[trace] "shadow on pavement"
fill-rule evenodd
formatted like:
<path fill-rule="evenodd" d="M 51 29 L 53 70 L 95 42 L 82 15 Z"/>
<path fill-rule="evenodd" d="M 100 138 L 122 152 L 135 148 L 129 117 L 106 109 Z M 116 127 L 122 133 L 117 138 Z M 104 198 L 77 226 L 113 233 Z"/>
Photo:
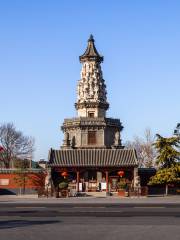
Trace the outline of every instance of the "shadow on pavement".
<path fill-rule="evenodd" d="M 8 195 L 9 196 L 16 195 L 16 193 L 8 189 L 0 189 L 0 195 Z"/>
<path fill-rule="evenodd" d="M 9 220 L 5 221 L 0 221 L 0 230 L 3 229 L 9 229 L 14 228 L 23 227 L 35 225 L 52 224 L 61 222 L 59 221 L 47 221 L 33 220 L 35 221 L 31 220 Z"/>

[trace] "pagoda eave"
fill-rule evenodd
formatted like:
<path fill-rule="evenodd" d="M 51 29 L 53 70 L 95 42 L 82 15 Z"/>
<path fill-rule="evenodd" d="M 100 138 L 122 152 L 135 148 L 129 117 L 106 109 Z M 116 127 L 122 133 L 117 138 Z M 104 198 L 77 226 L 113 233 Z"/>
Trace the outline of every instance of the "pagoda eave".
<path fill-rule="evenodd" d="M 107 102 L 103 103 L 105 102 L 84 102 L 78 103 L 80 102 L 76 103 L 75 102 L 75 106 L 76 110 L 86 108 L 100 108 L 106 110 L 110 109 L 109 108 L 109 103 Z"/>

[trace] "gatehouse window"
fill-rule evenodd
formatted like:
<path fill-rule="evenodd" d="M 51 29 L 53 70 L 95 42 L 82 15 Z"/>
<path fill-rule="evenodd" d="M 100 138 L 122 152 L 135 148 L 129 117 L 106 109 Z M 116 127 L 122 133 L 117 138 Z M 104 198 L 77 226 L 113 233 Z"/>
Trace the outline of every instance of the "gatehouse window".
<path fill-rule="evenodd" d="M 96 144 L 96 132 L 94 131 L 89 131 L 88 134 L 88 144 L 91 145 Z"/>

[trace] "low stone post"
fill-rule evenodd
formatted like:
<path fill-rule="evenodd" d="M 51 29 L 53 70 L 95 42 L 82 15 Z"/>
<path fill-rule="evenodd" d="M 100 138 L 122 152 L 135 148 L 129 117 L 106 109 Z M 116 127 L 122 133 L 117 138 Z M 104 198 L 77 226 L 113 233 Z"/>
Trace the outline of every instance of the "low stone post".
<path fill-rule="evenodd" d="M 77 181 L 76 179 L 77 185 L 77 192 L 79 192 L 79 171 L 77 171 L 76 175 L 77 173 Z"/>
<path fill-rule="evenodd" d="M 109 175 L 108 171 L 104 172 L 106 173 L 106 194 L 108 197 L 109 193 Z"/>

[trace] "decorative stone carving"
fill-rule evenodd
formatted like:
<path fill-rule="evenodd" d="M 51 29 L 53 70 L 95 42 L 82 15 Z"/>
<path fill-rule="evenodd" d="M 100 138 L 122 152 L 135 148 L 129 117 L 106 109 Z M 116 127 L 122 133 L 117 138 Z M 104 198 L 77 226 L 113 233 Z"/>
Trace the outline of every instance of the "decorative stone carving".
<path fill-rule="evenodd" d="M 100 63 L 92 62 L 87 62 L 83 63 L 81 74 L 81 80 L 79 80 L 77 88 L 77 103 L 90 102 L 97 102 L 107 103 L 107 97 L 106 86 L 103 79 L 102 74 Z"/>
<path fill-rule="evenodd" d="M 49 169 L 47 170 L 47 174 L 45 178 L 45 189 L 47 190 L 51 189 L 51 173 Z"/>
<path fill-rule="evenodd" d="M 115 134 L 114 141 L 114 145 L 117 146 L 120 144 L 120 134 L 118 130 Z"/>
<path fill-rule="evenodd" d="M 64 139 L 65 143 L 68 143 L 69 138 L 69 134 L 70 133 L 66 132 L 64 134 Z"/>
<path fill-rule="evenodd" d="M 64 136 L 63 147 L 67 148 L 70 147 L 69 133 L 68 132 L 64 132 Z"/>
<path fill-rule="evenodd" d="M 71 140 L 71 147 L 74 148 L 76 143 L 75 140 L 75 136 L 73 136 Z"/>

